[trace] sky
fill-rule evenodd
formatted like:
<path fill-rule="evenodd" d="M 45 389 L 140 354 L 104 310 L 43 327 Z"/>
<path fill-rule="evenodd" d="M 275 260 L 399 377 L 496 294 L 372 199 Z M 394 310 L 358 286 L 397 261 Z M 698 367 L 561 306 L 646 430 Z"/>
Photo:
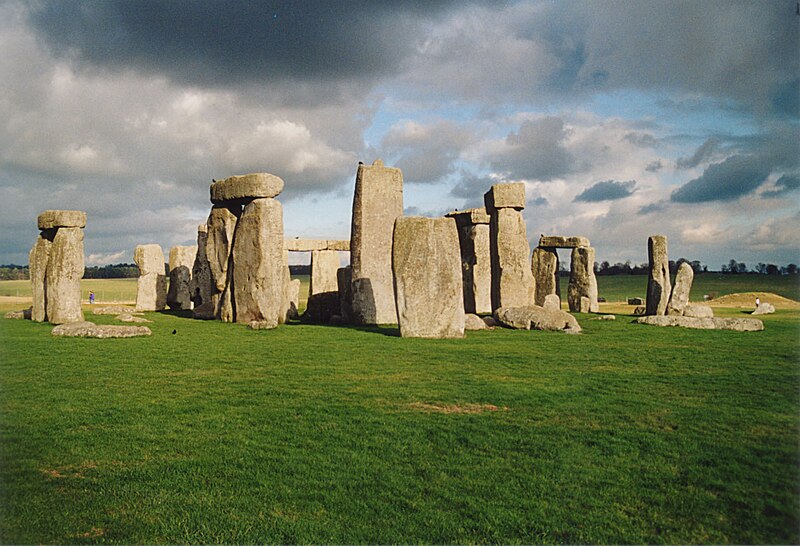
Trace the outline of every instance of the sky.
<path fill-rule="evenodd" d="M 667 235 L 670 259 L 697 259 L 715 270 L 732 259 L 747 263 L 800 263 L 800 17 L 796 0 L 724 1 L 450 1 L 440 0 L 260 1 L 150 0 L 104 1 L 37 0 L 0 2 L 0 264 L 25 264 L 38 232 L 35 217 L 46 208 L 86 210 L 85 247 L 87 265 L 131 262 L 136 244 L 194 244 L 197 228 L 208 216 L 210 180 L 253 172 L 268 172 L 283 177 L 284 228 L 286 237 L 348 239 L 356 166 L 379 159 L 403 170 L 405 214 L 435 217 L 452 210 L 481 206 L 483 195 L 494 183 L 525 182 L 527 204 L 524 215 L 531 244 L 542 234 L 589 237 L 600 261 L 646 263 L 648 235 Z M 308 263 L 301 254 L 292 263 Z"/>

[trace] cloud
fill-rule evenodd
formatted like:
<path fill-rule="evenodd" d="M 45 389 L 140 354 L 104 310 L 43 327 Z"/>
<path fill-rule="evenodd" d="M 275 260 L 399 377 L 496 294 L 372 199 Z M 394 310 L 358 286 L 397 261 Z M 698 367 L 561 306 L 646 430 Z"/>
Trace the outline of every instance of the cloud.
<path fill-rule="evenodd" d="M 733 200 L 753 191 L 764 182 L 769 175 L 771 170 L 761 157 L 750 155 L 733 155 L 722 162 L 710 165 L 701 176 L 686 183 L 671 194 L 671 201 L 682 203 L 692 203 Z"/>
<path fill-rule="evenodd" d="M 517 132 L 509 133 L 502 145 L 490 155 L 489 161 L 493 169 L 512 179 L 538 180 L 546 181 L 561 177 L 571 172 L 574 166 L 574 159 L 564 144 L 569 134 L 562 117 L 548 116 L 542 118 L 522 121 Z"/>
<path fill-rule="evenodd" d="M 663 168 L 663 164 L 661 160 L 656 160 L 646 164 L 648 165 L 645 167 L 645 171 L 655 173 L 659 171 Z"/>
<path fill-rule="evenodd" d="M 608 180 L 599 182 L 586 189 L 574 198 L 574 202 L 596 202 L 622 199 L 632 195 L 635 190 L 636 182 L 632 180 L 624 182 Z"/>
<path fill-rule="evenodd" d="M 682 169 L 688 169 L 696 167 L 701 163 L 710 159 L 717 150 L 720 144 L 718 139 L 713 137 L 706 140 L 695 152 L 691 157 L 687 157 L 679 158 L 676 163 L 677 168 Z"/>
<path fill-rule="evenodd" d="M 762 192 L 761 195 L 764 198 L 770 198 L 781 197 L 800 188 L 800 176 L 794 175 L 782 175 L 775 183 L 775 189 Z"/>
<path fill-rule="evenodd" d="M 623 138 L 627 141 L 637 146 L 644 147 L 653 147 L 657 145 L 658 141 L 653 135 L 648 133 L 631 132 L 626 134 Z"/>
<path fill-rule="evenodd" d="M 656 202 L 658 203 L 653 203 L 640 207 L 638 211 L 638 215 L 645 215 L 665 210 L 665 205 L 661 202 Z"/>

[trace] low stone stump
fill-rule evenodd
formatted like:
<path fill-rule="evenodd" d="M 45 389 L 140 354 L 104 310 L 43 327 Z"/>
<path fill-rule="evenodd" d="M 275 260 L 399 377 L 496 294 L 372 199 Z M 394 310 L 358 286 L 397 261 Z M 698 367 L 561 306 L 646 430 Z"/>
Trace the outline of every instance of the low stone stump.
<path fill-rule="evenodd" d="M 684 309 L 683 316 L 687 317 L 702 318 L 709 318 L 714 316 L 713 309 L 709 306 L 697 304 L 688 304 Z"/>
<path fill-rule="evenodd" d="M 639 318 L 635 320 L 636 323 L 667 327 L 667 326 L 697 329 L 718 330 L 728 330 L 744 332 L 756 331 L 760 331 L 764 329 L 763 322 L 757 319 L 741 318 L 701 318 L 682 316 L 653 315 Z"/>
<path fill-rule="evenodd" d="M 486 330 L 490 328 L 483 319 L 479 316 L 470 312 L 465 315 L 465 330 L 468 331 Z"/>
<path fill-rule="evenodd" d="M 28 309 L 16 311 L 9 311 L 4 315 L 6 319 L 20 319 L 31 320 L 32 308 L 28 308 Z"/>
<path fill-rule="evenodd" d="M 581 333 L 581 328 L 577 321 L 571 314 L 559 309 L 552 309 L 531 305 L 532 306 L 498 308 L 494 313 L 494 317 L 501 325 L 514 329 L 538 330 L 563 331 L 569 333 Z"/>
<path fill-rule="evenodd" d="M 144 326 L 102 325 L 97 325 L 91 322 L 84 321 L 58 325 L 52 330 L 51 334 L 55 336 L 72 337 L 97 338 L 103 339 L 112 338 L 125 338 L 143 336 L 150 336 L 152 333 L 148 327 Z"/>

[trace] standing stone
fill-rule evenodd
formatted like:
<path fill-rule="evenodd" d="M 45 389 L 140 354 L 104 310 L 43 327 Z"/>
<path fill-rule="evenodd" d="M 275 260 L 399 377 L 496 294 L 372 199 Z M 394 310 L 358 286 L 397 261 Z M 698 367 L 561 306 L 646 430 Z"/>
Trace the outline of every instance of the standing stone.
<path fill-rule="evenodd" d="M 294 296 L 293 282 L 291 278 L 291 274 L 289 266 L 289 256 L 288 252 L 284 247 L 282 255 L 283 259 L 282 277 L 283 295 L 282 305 L 280 313 L 284 318 L 283 324 L 291 319 L 296 318 L 297 314 L 297 307 L 299 295 L 299 283 L 297 289 L 297 296 Z"/>
<path fill-rule="evenodd" d="M 560 298 L 558 294 L 548 294 L 545 298 L 542 306 L 546 309 L 561 309 L 561 302 Z"/>
<path fill-rule="evenodd" d="M 191 299 L 192 295 L 190 290 L 191 274 L 197 251 L 197 246 L 193 245 L 191 246 L 175 246 L 170 249 L 169 260 L 169 287 L 167 295 L 167 304 L 171 309 L 184 310 L 191 309 L 192 303 Z"/>
<path fill-rule="evenodd" d="M 234 205 L 228 206 L 216 205 L 212 207 L 207 222 L 206 254 L 209 264 L 212 283 L 212 289 L 211 300 L 214 307 L 214 317 L 227 322 L 232 322 L 234 315 L 232 296 L 232 289 L 229 285 L 232 277 L 228 272 L 232 256 L 233 241 L 236 225 L 241 213 L 241 205 Z"/>
<path fill-rule="evenodd" d="M 316 322 L 328 322 L 332 316 L 340 314 L 339 294 L 337 274 L 340 265 L 338 252 L 334 250 L 313 250 L 311 254 L 311 270 L 309 290 L 309 296 L 307 304 L 306 317 L 310 320 Z"/>
<path fill-rule="evenodd" d="M 339 296 L 340 315 L 344 323 L 351 323 L 353 319 L 352 302 L 352 267 L 349 265 L 337 270 L 337 281 Z"/>
<path fill-rule="evenodd" d="M 197 241 L 197 250 L 191 274 L 190 290 L 193 307 L 193 314 L 194 318 L 210 319 L 214 318 L 215 312 L 214 303 L 211 298 L 215 291 L 215 287 L 207 254 L 208 227 L 206 223 L 198 226 Z"/>
<path fill-rule="evenodd" d="M 137 281 L 137 293 L 135 310 L 140 311 L 159 311 L 164 309 L 166 305 L 167 285 L 166 281 L 164 256 L 161 247 L 157 244 L 148 244 L 144 245 L 137 245 L 134 251 L 134 261 L 139 269 L 139 277 Z"/>
<path fill-rule="evenodd" d="M 692 267 L 684 261 L 679 267 L 676 274 L 675 281 L 667 308 L 667 314 L 680 316 L 684 315 L 684 311 L 689 301 L 690 294 L 694 273 Z"/>
<path fill-rule="evenodd" d="M 397 319 L 402 337 L 447 338 L 464 337 L 465 319 L 460 254 L 458 248 L 458 236 L 455 221 L 449 218 L 400 217 L 395 223 L 392 251 L 392 269 L 396 293 L 396 305 Z"/>
<path fill-rule="evenodd" d="M 646 301 L 646 315 L 665 315 L 671 290 L 671 286 L 668 259 L 667 237 L 660 235 L 656 235 L 648 237 L 649 274 Z"/>
<path fill-rule="evenodd" d="M 377 160 L 370 166 L 359 164 L 356 178 L 351 228 L 352 302 L 354 321 L 361 324 L 382 324 L 393 323 L 397 319 L 392 274 L 392 240 L 394 221 L 403 214 L 403 178 L 400 169 L 383 166 L 382 160 Z"/>
<path fill-rule="evenodd" d="M 527 238 L 525 222 L 520 212 L 524 207 L 524 184 L 519 183 L 511 184 L 495 184 L 484 197 L 487 212 L 490 214 L 490 242 L 492 273 L 492 308 L 507 307 L 519 307 L 532 305 L 535 297 L 535 285 L 530 266 L 530 248 Z"/>
<path fill-rule="evenodd" d="M 47 320 L 53 324 L 60 324 L 83 321 L 83 315 L 81 307 L 81 296 L 80 281 L 84 273 L 84 235 L 81 227 L 59 227 L 56 232 L 49 255 L 46 274 L 46 312 Z"/>
<path fill-rule="evenodd" d="M 477 208 L 447 213 L 447 217 L 454 218 L 457 224 L 462 264 L 462 278 L 464 293 L 464 304 L 466 313 L 491 313 L 491 262 L 490 239 L 490 217 L 483 208 Z"/>
<path fill-rule="evenodd" d="M 559 275 L 558 277 L 559 264 L 558 255 L 556 249 L 552 247 L 543 247 L 539 246 L 533 250 L 531 262 L 531 269 L 535 284 L 536 289 L 535 294 L 535 304 L 543 307 L 547 296 L 552 295 L 560 296 Z"/>
<path fill-rule="evenodd" d="M 283 257 L 283 217 L 281 204 L 273 198 L 257 198 L 246 205 L 237 223 L 232 252 L 233 274 L 232 278 L 234 310 L 234 319 L 237 323 L 264 322 L 277 325 L 285 322 L 284 297 L 285 267 Z"/>
<path fill-rule="evenodd" d="M 290 319 L 295 319 L 299 318 L 299 313 L 298 309 L 299 305 L 299 297 L 301 282 L 299 279 L 291 279 L 288 285 L 288 290 L 287 290 L 289 305 L 286 313 L 287 321 Z"/>
<path fill-rule="evenodd" d="M 43 322 L 47 320 L 46 307 L 46 292 L 47 288 L 46 283 L 46 277 L 47 265 L 55 233 L 55 229 L 43 230 L 29 253 L 29 271 L 32 288 L 32 299 L 31 320 L 38 322 Z"/>
<path fill-rule="evenodd" d="M 597 283 L 593 268 L 595 257 L 595 251 L 593 247 L 577 247 L 572 250 L 570 279 L 567 293 L 569 309 L 573 312 L 592 313 L 599 312 Z"/>

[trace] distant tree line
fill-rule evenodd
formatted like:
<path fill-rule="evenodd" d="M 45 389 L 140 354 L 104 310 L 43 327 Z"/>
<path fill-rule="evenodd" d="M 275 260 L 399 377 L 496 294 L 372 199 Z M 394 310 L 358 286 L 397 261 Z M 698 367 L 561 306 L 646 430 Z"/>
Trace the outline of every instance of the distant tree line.
<path fill-rule="evenodd" d="M 798 274 L 798 265 L 791 263 L 782 267 L 772 264 L 767 264 L 759 262 L 756 266 L 752 267 L 748 272 L 769 275 L 794 275 Z M 738 262 L 732 258 L 726 265 L 722 265 L 721 272 L 725 274 L 739 274 L 748 273 L 747 265 L 743 262 Z"/>

